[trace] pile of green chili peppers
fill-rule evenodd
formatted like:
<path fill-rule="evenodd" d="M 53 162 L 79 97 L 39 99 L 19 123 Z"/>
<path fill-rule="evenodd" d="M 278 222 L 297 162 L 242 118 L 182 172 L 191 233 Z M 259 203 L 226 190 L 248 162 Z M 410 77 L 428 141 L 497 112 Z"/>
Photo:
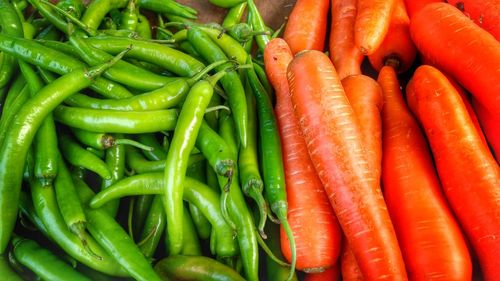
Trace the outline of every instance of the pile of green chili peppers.
<path fill-rule="evenodd" d="M 273 109 L 273 94 L 260 59 L 267 42 L 278 33 L 266 26 L 253 0 L 209 0 L 213 4 L 226 9 L 227 13 L 222 23 L 198 23 L 196 10 L 171 0 L 59 0 L 0 0 L 0 280 L 11 280 L 296 280 L 295 261 L 284 262 L 279 245 L 279 223 L 289 237 L 293 249 L 293 239 L 287 220 L 287 206 L 280 141 Z"/>

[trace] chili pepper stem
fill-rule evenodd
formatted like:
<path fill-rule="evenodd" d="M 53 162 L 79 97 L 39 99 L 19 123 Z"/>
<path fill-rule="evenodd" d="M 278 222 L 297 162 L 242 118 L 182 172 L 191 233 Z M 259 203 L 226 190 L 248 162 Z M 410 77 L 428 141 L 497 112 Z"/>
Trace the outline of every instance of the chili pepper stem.
<path fill-rule="evenodd" d="M 142 150 L 149 151 L 153 151 L 154 149 L 153 147 L 145 145 L 139 142 L 129 139 L 121 138 L 117 138 L 119 139 L 114 139 L 113 144 L 112 146 L 117 145 L 123 144 L 124 145 L 129 145 L 133 146 Z"/>
<path fill-rule="evenodd" d="M 265 242 L 261 236 L 257 235 L 257 240 L 259 245 L 262 249 L 268 256 L 272 260 L 279 265 L 282 266 L 290 267 L 290 264 L 289 264 L 284 261 L 283 261 L 277 257 L 276 256 L 268 246 Z"/>
<path fill-rule="evenodd" d="M 125 49 L 115 56 L 110 60 L 102 64 L 93 67 L 88 70 L 87 70 L 86 74 L 87 78 L 92 79 L 99 76 L 112 66 L 117 62 L 121 60 L 125 55 L 128 52 L 133 49 L 133 45 L 131 45 Z"/>
<path fill-rule="evenodd" d="M 49 6 L 56 11 L 64 16 L 68 20 L 83 30 L 87 35 L 91 36 L 95 36 L 96 32 L 92 30 L 85 24 L 73 15 L 50 2 L 51 1 L 42 0 L 41 3 Z M 66 31 L 70 34 L 70 30 Z M 68 29 L 71 29 L 69 26 L 68 25 Z"/>
<path fill-rule="evenodd" d="M 187 80 L 188 85 L 192 85 L 196 82 L 201 79 L 205 76 L 212 70 L 219 66 L 229 62 L 232 62 L 232 60 L 226 60 L 228 61 L 220 60 L 222 61 L 217 61 L 208 65 L 204 69 L 199 72 L 194 76 Z M 217 80 L 220 79 L 219 77 Z M 216 80 L 215 84 L 217 82 Z"/>
<path fill-rule="evenodd" d="M 290 272 L 287 280 L 292 280 L 295 269 L 296 263 L 296 249 L 295 242 L 292 230 L 287 219 L 287 213 L 286 208 L 280 206 L 279 208 L 275 208 L 275 213 L 281 224 L 288 238 L 292 255 L 292 258 Z"/>
<path fill-rule="evenodd" d="M 230 113 L 231 111 L 229 107 L 224 105 L 219 105 L 211 107 L 210 107 L 205 110 L 205 114 L 208 113 L 213 112 L 219 110 L 225 110 Z"/>
<path fill-rule="evenodd" d="M 85 231 L 86 227 L 84 222 L 79 222 L 71 225 L 69 229 L 73 233 L 78 237 L 81 242 L 83 247 L 90 255 L 98 260 L 102 260 L 102 257 L 96 254 L 90 247 L 87 242 L 87 240 L 85 236 Z"/>

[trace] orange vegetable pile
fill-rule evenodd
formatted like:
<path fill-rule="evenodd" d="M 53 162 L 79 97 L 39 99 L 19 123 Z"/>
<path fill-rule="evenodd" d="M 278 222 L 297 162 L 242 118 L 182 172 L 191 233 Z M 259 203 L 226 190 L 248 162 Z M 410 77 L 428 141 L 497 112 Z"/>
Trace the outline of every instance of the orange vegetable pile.
<path fill-rule="evenodd" d="M 276 111 L 282 143 L 289 208 L 288 215 L 297 248 L 297 269 L 306 272 L 306 280 L 496 280 L 500 280 L 500 73 L 500 1 L 469 1 L 389 0 L 298 0 L 291 12 L 282 38 L 273 39 L 266 47 L 264 57 L 266 73 L 276 93 Z M 282 230 L 281 245 L 285 258 L 291 258 L 288 240 Z"/>

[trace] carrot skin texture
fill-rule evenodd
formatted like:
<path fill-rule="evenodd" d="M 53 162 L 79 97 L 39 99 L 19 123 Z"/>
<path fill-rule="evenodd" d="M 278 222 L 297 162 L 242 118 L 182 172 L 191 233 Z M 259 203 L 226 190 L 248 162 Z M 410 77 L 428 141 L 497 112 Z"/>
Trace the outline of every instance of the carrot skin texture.
<path fill-rule="evenodd" d="M 477 255 L 485 280 L 500 280 L 500 260 L 497 255 L 500 251 L 500 244 L 497 237 L 500 237 L 500 174 L 500 170 L 490 151 L 483 144 L 464 106 L 461 98 L 452 85 L 440 71 L 431 66 L 424 65 L 417 68 L 407 87 L 407 99 L 410 108 L 424 129 L 432 151 L 440 180 L 446 197 L 458 221 Z"/>
<path fill-rule="evenodd" d="M 498 1 L 490 0 L 476 1 L 478 0 L 448 0 L 447 2 L 452 5 L 464 12 L 464 14 L 474 21 L 478 25 L 482 28 L 490 33 L 498 40 L 500 40 L 500 6 Z"/>
<path fill-rule="evenodd" d="M 382 91 L 377 81 L 368 76 L 360 74 L 347 77 L 341 80 L 342 85 L 362 130 L 362 137 L 366 148 L 366 152 L 371 169 L 374 173 L 373 179 L 378 186 L 380 183 L 382 152 L 382 123 L 380 114 L 383 102 L 382 95 Z"/>
<path fill-rule="evenodd" d="M 354 38 L 354 25 L 356 17 L 356 0 L 331 0 L 331 27 L 329 39 L 329 45 L 330 57 L 334 65 L 341 80 L 351 75 L 361 74 L 361 66 L 364 56 L 359 48 L 355 45 Z"/>
<path fill-rule="evenodd" d="M 479 122 L 486 136 L 487 142 L 490 146 L 496 158 L 497 162 L 500 162 L 500 114 L 491 114 L 475 100 L 473 98 L 472 105 L 475 112 Z"/>
<path fill-rule="evenodd" d="M 426 5 L 430 3 L 441 2 L 445 2 L 442 0 L 404 0 L 407 13 L 410 18 L 412 18 L 414 14 L 418 12 L 420 10 Z"/>
<path fill-rule="evenodd" d="M 416 54 L 416 48 L 411 38 L 409 30 L 409 25 L 410 21 L 403 0 L 395 0 L 395 6 L 391 18 L 388 32 L 380 46 L 372 55 L 368 56 L 371 65 L 378 71 L 391 60 L 389 63 L 397 63 L 397 68 L 398 72 L 403 72 L 408 70 L 415 60 Z"/>
<path fill-rule="evenodd" d="M 490 34 L 475 24 L 460 11 L 456 8 L 446 3 L 431 3 L 422 8 L 412 19 L 410 23 L 410 33 L 418 49 L 430 63 L 450 75 L 465 88 L 485 107 L 491 112 L 496 112 L 500 106 L 500 83 L 500 72 L 497 68 L 500 64 L 500 43 Z M 429 40 L 429 38 L 439 38 L 439 40 Z"/>
<path fill-rule="evenodd" d="M 470 255 L 464 238 L 460 228 L 454 217 L 442 192 L 440 182 L 434 168 L 431 154 L 428 149 L 426 140 L 418 124 L 407 107 L 401 92 L 396 72 L 391 66 L 384 66 L 379 74 L 378 81 L 384 92 L 384 104 L 382 112 L 383 128 L 383 153 L 382 180 L 384 187 L 384 196 L 396 230 L 408 273 L 409 279 L 417 281 L 429 280 L 456 281 L 467 281 L 472 279 L 472 265 Z"/>
<path fill-rule="evenodd" d="M 344 239 L 343 241 L 343 245 L 341 257 L 341 273 L 344 281 L 363 281 L 365 280 L 361 271 L 358 265 L 353 253 L 348 244 Z"/>
<path fill-rule="evenodd" d="M 329 58 L 321 52 L 312 50 L 299 53 L 288 66 L 288 78 L 294 110 L 307 144 L 308 150 L 317 172 L 322 182 L 345 235 L 351 246 L 364 276 L 370 280 L 407 280 L 406 274 L 401 254 L 390 218 L 379 186 L 373 181 L 374 173 L 370 169 L 360 127 L 353 110 L 348 101 L 336 72 Z"/>
<path fill-rule="evenodd" d="M 281 137 L 284 162 L 288 207 L 288 218 L 296 243 L 296 250 L 297 258 L 296 269 L 309 272 L 321 271 L 333 266 L 339 258 L 341 230 L 322 184 L 315 171 L 307 150 L 306 144 L 293 111 L 293 106 L 290 98 L 287 77 L 287 67 L 293 56 L 286 42 L 282 39 L 277 38 L 270 41 L 264 52 L 264 59 L 267 74 L 276 94 L 276 103 L 275 110 Z M 291 261 L 290 243 L 282 228 L 281 233 L 281 248 L 286 260 Z"/>
<path fill-rule="evenodd" d="M 341 279 L 340 268 L 338 263 L 335 264 L 335 265 L 329 268 L 322 272 L 318 273 L 309 273 L 305 275 L 304 281 L 340 281 Z"/>
<path fill-rule="evenodd" d="M 357 0 L 357 14 L 355 24 L 355 43 L 364 55 L 371 55 L 376 51 L 384 39 L 388 31 L 391 17 L 395 6 L 395 0 Z"/>
<path fill-rule="evenodd" d="M 295 54 L 303 50 L 323 50 L 325 42 L 328 12 L 329 4 L 330 0 L 297 0 L 288 18 L 283 37 L 289 45 L 294 55 Z"/>

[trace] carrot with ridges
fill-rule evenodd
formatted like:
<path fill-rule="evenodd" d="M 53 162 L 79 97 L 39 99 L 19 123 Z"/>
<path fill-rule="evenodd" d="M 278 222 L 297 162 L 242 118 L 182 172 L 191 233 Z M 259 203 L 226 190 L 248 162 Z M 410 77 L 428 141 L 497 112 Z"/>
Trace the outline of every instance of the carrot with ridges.
<path fill-rule="evenodd" d="M 500 251 L 500 244 L 497 239 L 500 235 L 500 217 L 498 211 L 500 207 L 500 170 L 494 158 L 482 142 L 466 110 L 461 98 L 445 76 L 438 70 L 431 66 L 424 65 L 417 68 L 407 87 L 407 99 L 410 108 L 421 124 L 429 142 L 445 195 L 457 219 L 478 257 L 480 266 L 485 280 L 500 280 L 500 260 L 497 255 Z"/>
<path fill-rule="evenodd" d="M 264 61 L 267 74 L 276 94 L 276 104 L 275 109 L 281 138 L 284 164 L 288 206 L 288 218 L 296 244 L 296 253 L 297 257 L 296 268 L 303 271 L 310 272 L 322 271 L 334 265 L 337 261 L 340 250 L 341 231 L 334 213 L 320 180 L 315 171 L 307 150 L 306 144 L 300 130 L 298 122 L 294 116 L 293 107 L 289 94 L 289 88 L 287 78 L 287 67 L 293 56 L 287 44 L 284 40 L 278 38 L 272 40 L 267 46 L 264 52 Z M 291 262 L 290 243 L 282 228 L 281 233 L 281 248 L 286 259 Z"/>
<path fill-rule="evenodd" d="M 297 117 L 315 168 L 323 184 L 341 226 L 365 277 L 370 280 L 407 280 L 404 264 L 394 231 L 380 188 L 373 179 L 375 174 L 370 168 L 360 126 L 346 96 L 334 67 L 326 55 L 318 51 L 305 51 L 297 55 L 288 67 L 288 78 L 294 110 Z"/>
<path fill-rule="evenodd" d="M 384 66 L 378 75 L 378 81 L 383 90 L 384 104 L 382 112 L 383 128 L 383 154 L 382 179 L 384 187 L 384 195 L 398 238 L 410 280 L 470 281 L 472 277 L 472 270 L 471 259 L 462 233 L 444 197 L 438 177 L 435 171 L 431 155 L 425 138 L 418 124 L 407 107 L 402 95 L 396 72 L 392 67 Z"/>

